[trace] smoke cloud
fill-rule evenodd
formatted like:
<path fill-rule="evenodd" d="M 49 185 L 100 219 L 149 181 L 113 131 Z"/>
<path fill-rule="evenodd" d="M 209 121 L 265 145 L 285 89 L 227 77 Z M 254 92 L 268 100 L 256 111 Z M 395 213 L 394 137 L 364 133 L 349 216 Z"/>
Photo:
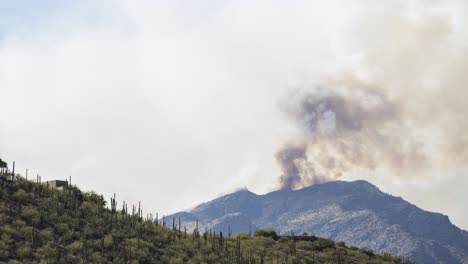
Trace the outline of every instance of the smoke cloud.
<path fill-rule="evenodd" d="M 281 165 L 282 170 L 283 174 L 281 175 L 280 179 L 282 183 L 282 189 L 292 189 L 301 182 L 302 178 L 301 177 L 300 162 L 306 160 L 307 160 L 306 151 L 306 147 L 302 145 L 303 146 L 292 146 L 286 147 L 280 150 L 276 155 L 276 159 Z"/>
<path fill-rule="evenodd" d="M 365 14 L 356 23 L 353 31 L 353 47 L 358 51 L 357 59 L 351 67 L 312 81 L 307 80 L 281 103 L 287 118 L 301 131 L 283 144 L 276 157 L 281 168 L 280 189 L 295 189 L 317 183 L 335 180 L 354 172 L 363 170 L 384 172 L 389 177 L 405 178 L 424 177 L 419 179 L 426 180 L 435 171 L 444 175 L 448 170 L 468 164 L 468 138 L 466 134 L 468 123 L 463 113 L 468 112 L 466 83 L 468 83 L 466 72 L 468 51 L 466 44 L 466 28 L 458 24 L 465 19 L 453 14 L 449 17 L 444 12 L 443 6 L 425 7 L 415 2 L 412 4 L 388 4 L 384 9 L 369 3 L 375 12 L 374 16 Z M 302 155 L 279 159 L 283 153 L 294 153 L 298 149 L 304 150 Z"/>
<path fill-rule="evenodd" d="M 329 81 L 325 84 L 297 89 L 284 100 L 282 106 L 287 115 L 301 131 L 300 136 L 294 139 L 294 143 L 288 142 L 276 153 L 276 158 L 281 168 L 280 189 L 295 189 L 318 183 L 333 181 L 354 170 L 374 170 L 378 168 L 388 171 L 390 175 L 398 176 L 410 173 L 416 174 L 420 171 L 428 168 L 431 158 L 441 161 L 443 158 L 436 153 L 445 153 L 445 160 L 448 152 L 446 148 L 455 144 L 454 139 L 449 136 L 449 131 L 442 135 L 443 144 L 438 146 L 437 152 L 427 153 L 425 147 L 432 145 L 414 131 L 412 124 L 416 123 L 415 117 L 405 111 L 405 101 L 400 98 L 391 98 L 385 89 L 350 77 L 335 81 Z M 460 152 L 452 157 L 452 162 Z"/>

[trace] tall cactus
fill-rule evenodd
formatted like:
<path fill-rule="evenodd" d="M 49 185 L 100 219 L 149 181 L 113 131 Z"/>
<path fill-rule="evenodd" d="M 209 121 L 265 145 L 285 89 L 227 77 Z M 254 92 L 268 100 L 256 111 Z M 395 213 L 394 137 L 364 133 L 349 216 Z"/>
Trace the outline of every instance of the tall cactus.
<path fill-rule="evenodd" d="M 4 162 L 1 158 L 0 161 L 0 171 L 2 175 L 6 174 L 6 173 L 8 166 L 6 162 Z"/>
<path fill-rule="evenodd" d="M 115 192 L 112 198 L 111 196 L 111 214 L 110 223 L 110 227 L 112 230 L 113 223 L 115 217 L 115 222 L 117 222 L 117 216 L 116 212 L 117 204 L 115 196 Z"/>

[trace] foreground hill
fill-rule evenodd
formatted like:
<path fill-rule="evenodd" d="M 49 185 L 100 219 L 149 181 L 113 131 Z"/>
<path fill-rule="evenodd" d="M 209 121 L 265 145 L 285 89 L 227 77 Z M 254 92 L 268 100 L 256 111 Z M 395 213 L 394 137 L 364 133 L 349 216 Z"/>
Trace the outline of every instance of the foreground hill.
<path fill-rule="evenodd" d="M 187 234 L 176 219 L 171 220 L 171 228 L 165 227 L 170 220 L 165 220 L 163 226 L 152 217 L 143 218 L 142 210 L 133 206 L 130 212 L 124 203 L 121 210 L 117 209 L 117 203 L 113 197 L 108 208 L 103 197 L 94 193 L 85 193 L 75 187 L 66 186 L 61 190 L 53 187 L 49 184 L 28 181 L 21 177 L 2 173 L 0 177 L 0 263 L 160 263 L 410 263 L 387 254 L 377 255 L 370 251 L 347 246 L 343 243 L 336 243 L 331 240 L 308 236 L 277 237 L 273 231 L 257 231 L 255 235 L 239 234 L 235 237 L 207 231 L 201 232 L 196 229 L 191 234 Z"/>
<path fill-rule="evenodd" d="M 226 231 L 229 227 L 235 232 L 247 232 L 251 229 L 268 227 L 280 231 L 284 234 L 305 232 L 319 236 L 345 242 L 355 246 L 369 248 L 377 252 L 389 252 L 393 254 L 410 258 L 420 263 L 468 263 L 468 232 L 460 229 L 453 225 L 445 215 L 425 211 L 399 198 L 383 193 L 376 187 L 366 181 L 344 182 L 338 181 L 313 186 L 294 191 L 277 191 L 263 195 L 257 195 L 251 192 L 244 190 L 223 196 L 210 202 L 199 205 L 190 211 L 174 214 L 192 226 L 197 218 L 202 226 L 218 231 Z"/>

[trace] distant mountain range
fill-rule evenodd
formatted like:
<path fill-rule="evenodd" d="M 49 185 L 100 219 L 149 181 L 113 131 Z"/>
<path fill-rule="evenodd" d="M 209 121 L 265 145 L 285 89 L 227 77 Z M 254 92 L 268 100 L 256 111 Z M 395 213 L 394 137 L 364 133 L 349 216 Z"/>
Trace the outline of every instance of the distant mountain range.
<path fill-rule="evenodd" d="M 377 252 L 387 252 L 412 259 L 419 263 L 468 263 L 468 232 L 460 229 L 451 223 L 447 216 L 422 210 L 401 198 L 384 193 L 375 186 L 365 181 L 344 182 L 338 181 L 313 186 L 293 191 L 276 191 L 261 196 L 246 190 L 241 190 L 202 204 L 187 212 L 179 212 L 167 218 L 180 217 L 187 229 L 193 229 L 198 219 L 201 230 L 205 228 L 226 233 L 231 229 L 233 234 L 261 228 L 272 228 L 283 234 L 299 234 L 306 233 L 345 242 L 350 245 L 369 248 Z"/>

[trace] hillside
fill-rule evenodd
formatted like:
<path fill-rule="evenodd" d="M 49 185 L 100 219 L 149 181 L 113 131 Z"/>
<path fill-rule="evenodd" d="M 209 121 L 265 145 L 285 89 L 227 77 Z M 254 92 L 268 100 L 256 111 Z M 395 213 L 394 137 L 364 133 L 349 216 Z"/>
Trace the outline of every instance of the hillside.
<path fill-rule="evenodd" d="M 41 183 L 38 177 L 33 183 L 20 176 L 2 172 L 0 176 L 0 263 L 411 263 L 394 257 L 388 254 L 378 255 L 369 250 L 363 250 L 330 240 L 307 235 L 278 237 L 271 231 L 257 231 L 254 235 L 240 234 L 233 236 L 206 230 L 187 233 L 178 219 L 158 220 L 151 216 L 144 217 L 140 208 L 133 206 L 130 211 L 124 202 L 118 210 L 115 198 L 111 198 L 109 208 L 103 196 L 92 192 L 85 193 L 75 186 L 67 186 L 62 189 L 53 188 L 52 183 Z"/>
<path fill-rule="evenodd" d="M 225 231 L 229 226 L 236 232 L 246 231 L 257 228 L 272 228 L 279 231 L 283 234 L 306 232 L 310 234 L 345 242 L 350 245 L 371 249 L 377 252 L 387 252 L 412 259 L 419 263 L 468 263 L 468 232 L 462 230 L 455 226 L 449 221 L 448 217 L 438 213 L 427 212 L 399 198 L 383 193 L 376 187 L 365 181 L 346 182 L 338 181 L 324 184 L 315 185 L 295 191 L 277 191 L 263 195 L 257 195 L 246 190 L 239 191 L 200 205 L 188 212 L 179 213 L 174 215 L 188 221 L 187 225 L 193 226 L 193 220 L 198 219 L 201 225 L 219 231 Z"/>

